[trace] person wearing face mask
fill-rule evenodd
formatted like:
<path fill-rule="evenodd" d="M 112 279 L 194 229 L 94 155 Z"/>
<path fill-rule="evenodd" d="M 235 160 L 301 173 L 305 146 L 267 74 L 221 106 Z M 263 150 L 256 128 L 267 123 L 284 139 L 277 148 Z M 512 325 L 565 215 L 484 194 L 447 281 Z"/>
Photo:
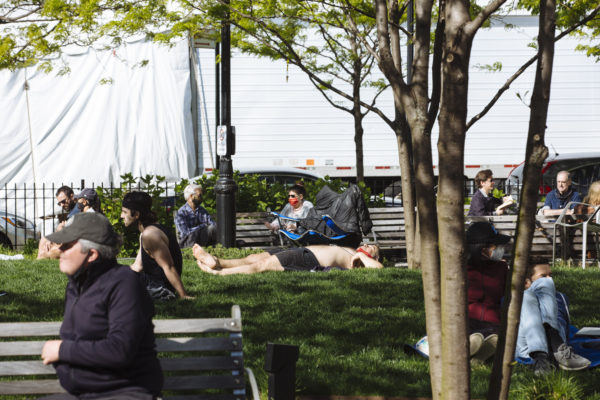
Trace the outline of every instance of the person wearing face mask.
<path fill-rule="evenodd" d="M 309 201 L 305 200 L 306 196 L 306 191 L 302 182 L 298 182 L 288 190 L 288 204 L 286 204 L 280 214 L 284 216 L 298 219 L 302 219 L 306 217 L 310 209 L 313 208 L 313 204 Z M 280 224 L 278 219 L 276 219 L 270 223 L 265 221 L 265 226 L 271 230 L 276 231 L 280 229 Z M 294 221 L 284 220 L 282 221 L 286 224 L 285 229 L 288 231 L 293 232 L 297 232 L 297 226 Z"/>
<path fill-rule="evenodd" d="M 94 189 L 90 188 L 83 188 L 81 192 L 75 195 L 74 198 L 77 202 L 76 205 L 80 212 L 95 212 L 102 213 L 101 210 L 99 198 L 97 193 Z"/>
<path fill-rule="evenodd" d="M 181 248 L 192 247 L 195 243 L 204 246 L 214 245 L 216 242 L 216 224 L 211 217 L 207 210 L 201 206 L 203 198 L 202 186 L 195 184 L 189 184 L 184 190 L 184 197 L 186 202 L 178 211 L 176 215 L 175 222 L 179 238 L 178 243 Z"/>
<path fill-rule="evenodd" d="M 500 325 L 501 303 L 504 292 L 508 271 L 508 264 L 503 258 L 505 247 L 510 240 L 509 236 L 498 233 L 492 224 L 487 222 L 476 222 L 471 224 L 466 233 L 467 250 L 468 256 L 466 269 L 468 277 L 468 306 L 470 353 L 474 363 L 487 361 L 495 353 Z"/>
<path fill-rule="evenodd" d="M 576 354 L 566 342 L 568 333 L 569 317 L 566 298 L 562 293 L 556 291 L 549 265 L 544 263 L 532 263 L 528 268 L 521 312 L 515 355 L 516 359 L 531 359 L 534 375 L 544 375 L 551 372 L 555 369 L 555 362 L 563 370 L 581 370 L 587 368 L 591 361 Z"/>

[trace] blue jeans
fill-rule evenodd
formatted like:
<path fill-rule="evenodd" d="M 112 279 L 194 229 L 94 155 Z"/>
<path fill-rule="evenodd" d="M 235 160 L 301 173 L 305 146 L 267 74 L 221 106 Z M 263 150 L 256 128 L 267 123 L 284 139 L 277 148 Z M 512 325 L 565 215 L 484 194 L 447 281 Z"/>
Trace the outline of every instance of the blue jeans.
<path fill-rule="evenodd" d="M 566 342 L 565 331 L 564 327 L 561 327 L 557 318 L 557 309 L 556 292 L 554 284 L 551 278 L 537 278 L 528 289 L 524 291 L 518 335 L 515 353 L 515 357 L 529 358 L 531 353 L 539 351 L 549 353 L 549 348 L 545 330 L 543 324 L 547 324 L 558 331 L 564 342 Z"/>

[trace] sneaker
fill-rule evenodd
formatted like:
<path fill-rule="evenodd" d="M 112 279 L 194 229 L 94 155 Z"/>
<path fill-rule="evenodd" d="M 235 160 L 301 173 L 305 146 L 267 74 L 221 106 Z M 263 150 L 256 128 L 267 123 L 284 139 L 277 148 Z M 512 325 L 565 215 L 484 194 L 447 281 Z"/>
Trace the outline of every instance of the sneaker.
<path fill-rule="evenodd" d="M 472 362 L 475 364 L 482 364 L 495 355 L 498 339 L 498 334 L 492 334 L 485 337 L 484 341 L 478 352 L 475 353 L 472 358 Z"/>
<path fill-rule="evenodd" d="M 533 372 L 535 376 L 543 376 L 553 372 L 555 370 L 555 366 L 552 363 L 547 357 L 542 357 L 544 358 L 540 358 L 536 359 L 533 365 Z"/>
<path fill-rule="evenodd" d="M 591 362 L 587 359 L 578 355 L 574 352 L 572 348 L 565 343 L 564 343 L 559 346 L 558 350 L 553 354 L 560 368 L 566 370 L 570 370 L 575 371 L 584 369 L 588 368 Z"/>
<path fill-rule="evenodd" d="M 484 338 L 482 334 L 477 332 L 478 333 L 474 333 L 469 336 L 469 340 L 470 356 L 472 356 L 478 352 L 481 348 L 483 344 Z"/>

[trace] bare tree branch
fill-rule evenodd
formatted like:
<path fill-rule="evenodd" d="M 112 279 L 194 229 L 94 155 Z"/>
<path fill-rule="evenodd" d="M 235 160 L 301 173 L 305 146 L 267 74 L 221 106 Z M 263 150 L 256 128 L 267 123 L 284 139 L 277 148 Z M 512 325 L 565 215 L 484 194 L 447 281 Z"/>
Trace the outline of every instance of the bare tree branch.
<path fill-rule="evenodd" d="M 469 23 L 465 27 L 465 32 L 472 37 L 488 18 L 493 13 L 501 6 L 507 1 L 505 0 L 494 0 L 481 10 L 479 14 Z"/>

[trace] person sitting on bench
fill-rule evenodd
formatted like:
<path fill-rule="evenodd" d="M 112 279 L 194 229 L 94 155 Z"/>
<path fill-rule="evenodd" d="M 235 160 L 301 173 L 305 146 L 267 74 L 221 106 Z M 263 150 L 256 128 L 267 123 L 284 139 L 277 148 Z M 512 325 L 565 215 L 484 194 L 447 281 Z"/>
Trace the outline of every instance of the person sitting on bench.
<path fill-rule="evenodd" d="M 198 245 L 193 246 L 193 252 L 199 267 L 202 271 L 218 275 L 241 274 L 250 274 L 271 271 L 315 271 L 328 270 L 332 268 L 342 269 L 371 268 L 384 268 L 379 261 L 379 246 L 371 244 L 364 244 L 356 249 L 331 245 L 313 245 L 295 248 L 278 248 L 239 259 L 220 259 L 209 254 Z"/>
<path fill-rule="evenodd" d="M 152 320 L 154 313 L 153 304 L 138 275 L 128 267 L 118 264 L 116 258 L 122 241 L 106 217 L 99 213 L 79 213 L 73 217 L 73 222 L 47 237 L 53 242 L 61 244 L 59 269 L 70 278 L 66 288 L 64 318 L 60 330 L 60 340 L 48 340 L 43 346 L 41 357 L 44 364 L 53 364 L 62 387 L 69 393 L 48 396 L 44 399 L 74 400 L 83 398 L 152 400 L 161 394 L 163 379 L 162 371 L 155 349 L 155 339 Z"/>

